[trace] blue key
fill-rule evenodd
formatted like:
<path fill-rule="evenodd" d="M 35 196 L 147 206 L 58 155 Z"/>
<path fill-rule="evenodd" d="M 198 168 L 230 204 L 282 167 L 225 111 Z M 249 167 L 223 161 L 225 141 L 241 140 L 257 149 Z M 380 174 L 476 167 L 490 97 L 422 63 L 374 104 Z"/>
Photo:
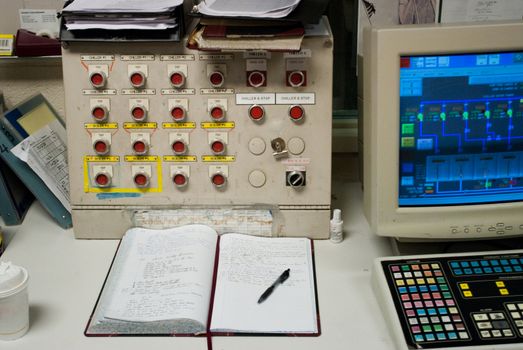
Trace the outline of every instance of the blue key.
<path fill-rule="evenodd" d="M 519 263 L 517 259 L 511 259 L 510 262 L 512 265 L 518 265 Z"/>
<path fill-rule="evenodd" d="M 493 266 L 497 266 L 499 265 L 499 261 L 494 259 L 495 260 L 490 260 L 490 264 Z"/>
<path fill-rule="evenodd" d="M 522 272 L 523 270 L 523 268 L 522 267 L 518 265 L 519 266 L 514 266 L 514 270 L 517 272 Z"/>
<path fill-rule="evenodd" d="M 489 262 L 486 260 L 482 260 L 481 263 L 482 266 L 489 266 Z"/>
<path fill-rule="evenodd" d="M 427 311 L 430 316 L 437 315 L 437 313 L 436 309 L 432 308 L 429 308 Z"/>
<path fill-rule="evenodd" d="M 482 268 L 474 268 L 474 273 L 478 274 L 482 274 Z"/>
<path fill-rule="evenodd" d="M 419 291 L 423 293 L 423 292 L 427 292 L 428 291 L 428 287 L 424 285 L 423 286 L 419 286 Z"/>
<path fill-rule="evenodd" d="M 424 316 L 426 315 L 426 311 L 423 309 L 417 309 L 417 312 L 418 316 Z"/>
<path fill-rule="evenodd" d="M 454 332 L 449 332 L 448 335 L 449 339 L 457 339 L 457 334 Z"/>
<path fill-rule="evenodd" d="M 509 265 L 509 264 L 508 260 L 504 259 L 503 259 L 501 260 L 500 261 L 501 265 Z"/>
<path fill-rule="evenodd" d="M 407 292 L 407 288 L 405 287 L 399 287 L 398 289 L 400 294 L 408 293 Z"/>
<path fill-rule="evenodd" d="M 472 267 L 479 267 L 479 262 L 477 261 L 472 261 L 471 264 Z"/>
<path fill-rule="evenodd" d="M 465 270 L 464 268 L 464 273 L 467 274 L 472 274 L 473 273 L 472 270 L 473 269 L 467 268 Z"/>
<path fill-rule="evenodd" d="M 496 273 L 500 273 L 503 272 L 502 268 L 500 267 L 495 267 L 494 270 Z"/>
<path fill-rule="evenodd" d="M 417 287 L 415 286 L 410 286 L 409 288 L 409 292 L 412 293 L 416 293 L 417 291 Z"/>
<path fill-rule="evenodd" d="M 509 273 L 513 272 L 513 271 L 512 267 L 508 266 L 505 266 L 504 269 L 505 272 Z"/>
<path fill-rule="evenodd" d="M 437 336 L 438 340 L 445 340 L 446 338 L 445 334 L 443 333 L 437 333 Z"/>
<path fill-rule="evenodd" d="M 463 273 L 464 272 L 460 269 L 454 269 L 454 273 L 457 275 L 462 275 Z"/>
<path fill-rule="evenodd" d="M 430 289 L 432 292 L 437 291 L 438 291 L 438 286 L 436 285 L 430 285 Z"/>
<path fill-rule="evenodd" d="M 446 308 L 442 307 L 444 308 L 438 308 L 439 313 L 442 315 L 446 315 L 448 313 Z"/>
<path fill-rule="evenodd" d="M 521 258 L 519 260 L 521 265 L 522 263 L 523 265 L 523 258 Z"/>
<path fill-rule="evenodd" d="M 452 268 L 459 268 L 460 266 L 458 262 L 451 262 L 450 265 Z"/>
<path fill-rule="evenodd" d="M 466 268 L 464 267 L 468 267 L 470 266 L 469 263 L 470 262 L 464 261 L 461 262 L 461 267 L 462 267 Z"/>
<path fill-rule="evenodd" d="M 414 337 L 416 342 L 423 342 L 424 340 L 423 335 L 415 335 Z"/>
<path fill-rule="evenodd" d="M 493 272 L 492 268 L 488 267 L 486 267 L 485 269 L 484 267 L 484 272 L 487 273 L 493 273 Z"/>
<path fill-rule="evenodd" d="M 435 338 L 433 334 L 430 333 L 425 335 L 428 342 L 429 341 L 435 341 Z"/>

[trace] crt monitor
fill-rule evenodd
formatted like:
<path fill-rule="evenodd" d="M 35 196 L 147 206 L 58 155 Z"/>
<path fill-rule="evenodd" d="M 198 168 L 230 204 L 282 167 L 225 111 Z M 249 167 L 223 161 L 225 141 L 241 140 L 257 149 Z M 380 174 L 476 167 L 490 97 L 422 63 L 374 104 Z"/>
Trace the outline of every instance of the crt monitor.
<path fill-rule="evenodd" d="M 363 173 L 364 211 L 373 231 L 379 235 L 408 239 L 448 240 L 481 239 L 523 235 L 523 23 L 497 23 L 408 26 L 372 28 L 365 33 L 363 65 L 364 169 Z"/>

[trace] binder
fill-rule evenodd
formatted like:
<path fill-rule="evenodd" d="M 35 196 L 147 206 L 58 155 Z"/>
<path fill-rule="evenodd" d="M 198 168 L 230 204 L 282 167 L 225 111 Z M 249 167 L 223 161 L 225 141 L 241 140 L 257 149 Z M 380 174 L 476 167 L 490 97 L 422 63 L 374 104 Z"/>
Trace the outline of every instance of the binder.
<path fill-rule="evenodd" d="M 72 227 L 72 220 L 71 215 L 67 210 L 48 188 L 47 186 L 33 170 L 29 166 L 9 151 L 15 146 L 15 139 L 4 126 L 1 122 L 0 124 L 0 158 L 31 192 L 58 224 L 64 229 Z"/>
<path fill-rule="evenodd" d="M 5 225 L 20 225 L 26 213 L 34 199 L 32 194 L 16 176 L 7 165 L 5 162 L 0 159 L 0 215 L 3 219 Z"/>

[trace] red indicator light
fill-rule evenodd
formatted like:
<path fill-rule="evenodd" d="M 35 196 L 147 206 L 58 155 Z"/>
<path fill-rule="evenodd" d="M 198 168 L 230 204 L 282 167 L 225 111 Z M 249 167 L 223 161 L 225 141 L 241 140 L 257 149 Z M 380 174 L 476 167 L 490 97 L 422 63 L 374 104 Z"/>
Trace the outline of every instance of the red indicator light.
<path fill-rule="evenodd" d="M 224 176 L 221 174 L 216 174 L 212 176 L 212 183 L 217 186 L 222 186 L 224 185 L 226 180 Z"/>
<path fill-rule="evenodd" d="M 290 116 L 292 120 L 297 121 L 302 119 L 304 115 L 304 111 L 302 107 L 297 105 L 296 106 L 292 106 L 289 110 L 289 116 Z"/>
<path fill-rule="evenodd" d="M 182 87 L 185 83 L 185 77 L 182 73 L 178 72 L 175 72 L 171 74 L 170 79 L 172 86 L 177 88 Z"/>
<path fill-rule="evenodd" d="M 106 109 L 101 107 L 94 107 L 92 111 L 92 115 L 95 120 L 100 121 L 104 121 L 107 117 Z"/>
<path fill-rule="evenodd" d="M 223 142 L 219 141 L 214 141 L 211 145 L 212 151 L 216 154 L 221 154 L 224 152 L 225 148 L 225 146 Z"/>
<path fill-rule="evenodd" d="M 95 72 L 97 73 L 92 73 L 90 76 L 90 80 L 92 85 L 97 88 L 103 87 L 105 84 L 105 76 L 103 73 Z"/>
<path fill-rule="evenodd" d="M 225 113 L 222 107 L 217 106 L 212 108 L 210 114 L 212 118 L 213 119 L 218 121 L 223 119 L 225 114 Z"/>
<path fill-rule="evenodd" d="M 101 187 L 107 187 L 110 183 L 110 179 L 108 175 L 103 173 L 101 173 L 96 175 L 95 180 L 96 184 Z"/>
<path fill-rule="evenodd" d="M 259 87 L 265 84 L 265 74 L 261 72 L 257 71 L 253 71 L 255 72 L 251 72 L 248 77 L 248 84 L 253 87 Z"/>
<path fill-rule="evenodd" d="M 134 176 L 134 181 L 136 185 L 140 187 L 144 187 L 148 185 L 149 180 L 147 175 L 145 174 L 139 173 Z"/>
<path fill-rule="evenodd" d="M 147 146 L 145 142 L 141 141 L 135 141 L 133 144 L 133 149 L 135 153 L 140 154 L 145 154 L 147 151 Z"/>
<path fill-rule="evenodd" d="M 288 82 L 290 86 L 294 87 L 298 87 L 304 85 L 305 81 L 305 76 L 303 72 L 299 71 L 293 71 L 295 72 L 291 72 L 288 77 Z"/>
<path fill-rule="evenodd" d="M 132 114 L 133 119 L 137 121 L 142 121 L 145 119 L 146 113 L 145 109 L 141 107 L 134 107 L 131 112 Z"/>
<path fill-rule="evenodd" d="M 185 112 L 184 108 L 177 106 L 178 107 L 173 107 L 171 110 L 171 115 L 174 120 L 174 121 L 179 122 L 184 120 L 185 118 Z"/>
<path fill-rule="evenodd" d="M 176 186 L 182 186 L 186 185 L 187 181 L 187 179 L 185 175 L 181 174 L 175 174 L 173 178 L 173 182 L 174 182 Z"/>
<path fill-rule="evenodd" d="M 105 141 L 99 140 L 100 141 L 96 141 L 94 145 L 94 149 L 96 153 L 102 155 L 108 153 L 109 147 L 107 143 Z"/>
<path fill-rule="evenodd" d="M 212 86 L 215 87 L 221 87 L 224 81 L 224 77 L 222 73 L 220 72 L 214 72 L 209 76 L 209 80 Z"/>
<path fill-rule="evenodd" d="M 179 140 L 174 142 L 173 141 L 172 148 L 175 154 L 184 154 L 186 151 L 186 146 L 184 142 Z"/>
<path fill-rule="evenodd" d="M 257 121 L 258 120 L 262 119 L 264 116 L 264 110 L 262 106 L 256 105 L 254 105 L 249 108 L 249 114 L 250 118 Z"/>
<path fill-rule="evenodd" d="M 130 79 L 132 86 L 137 87 L 142 87 L 145 83 L 145 75 L 144 77 L 143 73 L 137 72 L 132 74 L 131 73 Z"/>

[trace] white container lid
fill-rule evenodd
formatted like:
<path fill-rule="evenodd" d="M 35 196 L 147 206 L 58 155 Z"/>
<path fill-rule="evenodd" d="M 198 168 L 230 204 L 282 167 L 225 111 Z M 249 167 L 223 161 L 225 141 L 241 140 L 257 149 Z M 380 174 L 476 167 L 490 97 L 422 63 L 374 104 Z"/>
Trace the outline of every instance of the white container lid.
<path fill-rule="evenodd" d="M 12 295 L 17 293 L 21 290 L 26 287 L 28 279 L 28 274 L 26 269 L 22 267 L 15 265 L 10 262 L 0 262 L 0 298 L 4 298 Z"/>

